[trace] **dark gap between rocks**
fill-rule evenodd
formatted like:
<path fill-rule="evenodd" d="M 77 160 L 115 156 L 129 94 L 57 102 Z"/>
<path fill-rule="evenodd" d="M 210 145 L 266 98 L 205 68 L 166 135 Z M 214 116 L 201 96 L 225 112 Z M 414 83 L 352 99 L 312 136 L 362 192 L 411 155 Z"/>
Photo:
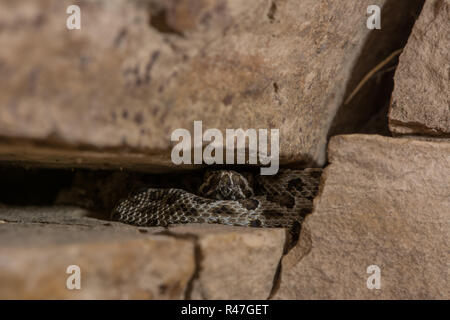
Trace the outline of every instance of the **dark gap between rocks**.
<path fill-rule="evenodd" d="M 364 133 L 391 136 L 388 126 L 388 111 L 394 84 L 393 78 L 398 60 L 398 56 L 372 76 L 349 102 L 340 106 L 329 131 L 329 137 L 341 134 Z M 415 22 L 420 14 L 425 1 L 421 0 L 402 1 L 390 0 L 383 7 L 381 15 L 381 30 L 372 30 L 361 51 L 360 55 L 353 68 L 352 74 L 347 86 L 344 99 L 348 98 L 364 77 L 382 61 L 395 51 L 405 47 Z"/>
<path fill-rule="evenodd" d="M 74 170 L 27 168 L 12 166 L 0 166 L 0 204 L 20 206 L 72 205 L 88 209 L 92 212 L 91 217 L 103 220 L 109 220 L 110 213 L 118 201 L 141 188 L 150 186 L 157 187 L 175 187 L 182 188 L 194 193 L 203 179 L 203 170 L 180 173 L 149 174 L 121 171 L 109 171 L 78 169 Z M 198 238 L 194 235 L 175 234 L 166 229 L 158 234 L 193 240 L 195 248 L 195 255 L 196 269 L 187 287 L 185 294 L 185 299 L 191 299 L 194 285 L 201 271 L 202 255 L 201 249 L 198 243 Z M 281 273 L 281 263 L 283 255 L 295 246 L 298 240 L 302 225 L 298 224 L 290 230 L 286 230 L 286 239 L 283 253 L 274 274 L 272 289 L 268 297 L 269 300 L 276 291 L 279 285 Z M 137 228 L 139 233 L 147 233 L 146 228 Z M 248 168 L 244 171 L 255 171 L 259 168 Z"/>
<path fill-rule="evenodd" d="M 0 203 L 19 206 L 28 205 L 48 205 L 53 203 L 59 191 L 70 186 L 74 173 L 68 170 L 34 169 L 28 169 L 20 167 L 5 166 L 0 168 Z"/>
<path fill-rule="evenodd" d="M 182 188 L 193 193 L 201 182 L 203 172 L 191 171 L 181 174 L 177 173 L 146 174 L 141 172 L 77 169 L 58 169 L 28 168 L 6 165 L 0 167 L 0 203 L 14 206 L 73 205 L 88 209 L 100 219 L 109 220 L 110 213 L 119 200 L 144 187 L 154 187 L 167 188 L 171 187 Z"/>
<path fill-rule="evenodd" d="M 192 193 L 198 193 L 198 189 L 203 180 L 204 169 L 190 171 L 174 172 L 155 174 L 148 174 L 140 172 L 112 170 L 66 169 L 25 168 L 21 166 L 0 165 L 0 203 L 7 205 L 19 206 L 72 205 L 90 210 L 95 218 L 108 220 L 113 209 L 118 201 L 143 188 L 151 187 L 160 188 L 178 188 L 186 190 Z M 227 166 L 227 169 L 236 170 L 242 172 L 258 173 L 260 168 L 252 167 Z M 218 169 L 224 166 L 213 166 Z M 295 234 L 290 239 L 296 239 Z"/>
<path fill-rule="evenodd" d="M 63 205 L 75 206 L 87 209 L 91 212 L 90 216 L 102 220 L 109 221 L 112 210 L 117 205 L 118 201 L 143 188 L 151 187 L 160 188 L 178 188 L 186 190 L 192 193 L 198 193 L 198 189 L 203 180 L 204 169 L 192 171 L 155 174 L 147 174 L 140 172 L 78 169 L 41 169 L 37 168 L 29 169 L 17 166 L 2 165 L 0 169 L 0 204 L 16 206 L 40 206 Z M 296 225 L 287 232 L 286 246 L 284 250 L 285 254 L 297 243 L 301 228 L 300 224 Z M 239 167 L 233 166 L 226 168 L 238 171 L 257 174 L 260 168 L 252 167 Z M 217 166 L 216 170 L 224 166 Z M 258 192 L 257 186 L 254 191 Z"/>

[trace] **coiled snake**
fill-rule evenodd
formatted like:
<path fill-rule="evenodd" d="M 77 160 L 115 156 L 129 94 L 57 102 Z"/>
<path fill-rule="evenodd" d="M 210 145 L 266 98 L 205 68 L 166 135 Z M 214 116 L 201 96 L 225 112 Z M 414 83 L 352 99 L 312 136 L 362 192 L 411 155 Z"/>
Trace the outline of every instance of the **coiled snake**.
<path fill-rule="evenodd" d="M 240 226 L 261 227 L 291 227 L 296 223 L 301 223 L 306 215 L 311 212 L 314 198 L 317 193 L 321 169 L 314 169 L 296 170 L 284 169 L 274 176 L 246 176 L 235 171 L 225 170 L 207 171 L 203 182 L 198 191 L 198 195 L 179 189 L 172 188 L 168 189 L 148 188 L 138 192 L 119 202 L 112 213 L 112 219 L 122 222 L 139 226 L 166 226 L 174 224 L 195 223 L 211 223 Z"/>

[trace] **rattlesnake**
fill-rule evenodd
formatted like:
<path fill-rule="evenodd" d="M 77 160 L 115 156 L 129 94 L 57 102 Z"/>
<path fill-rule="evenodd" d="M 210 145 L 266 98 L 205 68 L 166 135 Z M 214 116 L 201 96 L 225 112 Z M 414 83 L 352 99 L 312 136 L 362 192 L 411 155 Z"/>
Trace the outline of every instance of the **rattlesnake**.
<path fill-rule="evenodd" d="M 307 213 L 311 213 L 313 200 L 317 192 L 321 169 L 314 169 L 296 170 L 284 169 L 274 176 L 260 176 L 254 177 L 249 174 L 245 176 L 235 171 L 225 170 L 207 171 L 202 184 L 197 195 L 181 189 L 171 188 L 167 189 L 153 188 L 147 188 L 138 192 L 119 202 L 112 212 L 112 219 L 122 222 L 139 226 L 166 226 L 174 224 L 193 223 L 213 223 L 231 225 L 257 227 L 291 227 L 296 223 L 301 223 Z"/>

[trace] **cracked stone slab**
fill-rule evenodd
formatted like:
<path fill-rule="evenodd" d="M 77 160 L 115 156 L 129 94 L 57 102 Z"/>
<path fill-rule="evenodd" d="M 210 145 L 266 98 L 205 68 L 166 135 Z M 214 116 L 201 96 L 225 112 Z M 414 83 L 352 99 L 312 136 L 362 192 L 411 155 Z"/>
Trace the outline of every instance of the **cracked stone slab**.
<path fill-rule="evenodd" d="M 263 229 L 208 225 L 188 225 L 169 228 L 171 233 L 183 236 L 190 235 L 196 237 L 199 274 L 193 280 L 190 298 L 195 299 L 267 299 L 271 293 L 278 267 L 286 241 L 286 229 Z"/>
<path fill-rule="evenodd" d="M 384 59 L 396 42 L 398 33 L 389 31 L 401 29 L 421 0 L 399 1 L 388 0 L 336 1 L 321 0 L 287 1 L 254 0 L 168 1 L 162 0 L 120 1 L 116 0 L 80 1 L 81 15 L 81 30 L 66 29 L 66 8 L 74 2 L 66 0 L 2 0 L 0 7 L 0 161 L 55 167 L 122 168 L 147 171 L 175 169 L 170 159 L 172 131 L 179 128 L 192 129 L 193 120 L 202 120 L 204 129 L 217 128 L 223 131 L 227 128 L 281 129 L 281 163 L 298 163 L 310 166 L 324 164 L 328 131 L 337 110 L 344 100 L 354 67 L 358 60 L 358 73 Z M 377 33 L 383 33 L 383 46 L 375 45 L 362 50 L 373 33 L 366 26 L 366 8 L 377 3 L 382 9 L 387 27 Z M 363 73 L 358 75 L 350 85 L 356 85 Z"/>
<path fill-rule="evenodd" d="M 195 272 L 194 246 L 193 241 L 171 237 L 156 235 L 160 228 L 136 228 L 122 224 L 89 218 L 86 210 L 70 207 L 14 207 L 0 206 L 0 299 L 183 299 L 189 282 Z M 70 274 L 66 274 L 67 266 L 78 265 L 81 271 L 81 290 L 68 290 L 65 283 Z"/>
<path fill-rule="evenodd" d="M 395 134 L 402 135 L 422 135 L 450 137 L 450 13 L 450 0 L 427 0 L 425 4 L 419 19 L 416 23 L 407 45 L 402 53 L 395 77 L 395 88 L 393 93 L 389 117 L 390 130 Z"/>
<path fill-rule="evenodd" d="M 424 141 L 406 138 L 391 138 L 367 135 L 333 136 L 329 146 L 329 165 L 324 171 L 319 195 L 315 200 L 313 213 L 307 217 L 303 225 L 299 242 L 283 259 L 280 287 L 274 298 L 279 299 L 449 299 L 450 290 L 448 262 L 450 257 L 448 249 L 450 230 L 450 143 Z M 372 274 L 367 274 L 367 268 L 373 264 L 380 268 L 381 289 L 367 289 L 367 280 Z"/>

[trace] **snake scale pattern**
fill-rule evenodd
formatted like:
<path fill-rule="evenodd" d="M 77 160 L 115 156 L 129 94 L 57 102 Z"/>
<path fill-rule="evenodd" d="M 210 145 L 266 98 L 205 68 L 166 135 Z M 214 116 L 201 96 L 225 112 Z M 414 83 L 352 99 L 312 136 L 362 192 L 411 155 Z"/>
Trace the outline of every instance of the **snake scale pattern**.
<path fill-rule="evenodd" d="M 276 176 L 258 176 L 246 175 L 230 170 L 223 170 L 207 171 L 202 184 L 199 188 L 198 195 L 181 189 L 171 188 L 167 189 L 155 188 L 146 188 L 120 201 L 113 211 L 111 219 L 138 226 L 166 226 L 175 224 L 196 223 L 206 223 L 267 228 L 274 227 L 290 228 L 296 223 L 301 223 L 306 215 L 312 211 L 313 200 L 317 193 L 321 169 L 312 169 L 298 170 L 282 169 Z"/>

